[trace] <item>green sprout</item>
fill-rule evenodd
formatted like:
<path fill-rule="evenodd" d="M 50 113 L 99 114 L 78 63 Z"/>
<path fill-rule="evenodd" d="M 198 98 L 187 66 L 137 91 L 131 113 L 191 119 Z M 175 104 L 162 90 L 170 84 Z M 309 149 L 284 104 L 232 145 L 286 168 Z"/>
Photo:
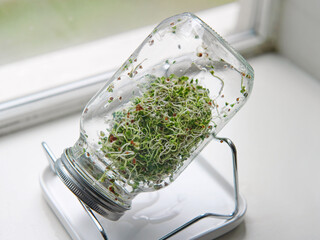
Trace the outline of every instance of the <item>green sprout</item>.
<path fill-rule="evenodd" d="M 211 123 L 212 119 L 212 110 L 215 106 L 210 98 L 208 89 L 198 85 L 198 79 L 190 79 L 186 76 L 178 77 L 172 75 L 169 77 L 156 78 L 147 88 L 143 95 L 135 98 L 131 101 L 131 105 L 113 114 L 113 126 L 109 131 L 109 135 L 100 134 L 101 150 L 105 156 L 112 162 L 108 169 L 116 169 L 121 176 L 127 179 L 133 189 L 138 188 L 140 183 L 153 183 L 155 187 L 163 183 L 164 179 L 168 178 L 172 179 L 174 174 L 184 163 L 198 147 L 205 138 L 208 137 L 212 129 Z"/>

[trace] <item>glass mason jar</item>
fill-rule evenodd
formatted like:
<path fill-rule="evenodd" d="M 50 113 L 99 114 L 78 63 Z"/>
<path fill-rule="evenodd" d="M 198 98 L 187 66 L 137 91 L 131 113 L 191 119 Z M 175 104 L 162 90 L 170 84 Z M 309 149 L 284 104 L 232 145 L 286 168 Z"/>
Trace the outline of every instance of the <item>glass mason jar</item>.
<path fill-rule="evenodd" d="M 238 111 L 246 101 L 252 89 L 254 74 L 252 67 L 222 38 L 206 24 L 192 13 L 184 13 L 169 18 L 160 23 L 126 61 L 106 84 L 89 102 L 83 112 L 81 119 L 80 137 L 73 147 L 65 150 L 60 162 L 76 180 L 78 189 L 74 190 L 75 186 L 69 186 L 61 170 L 59 175 L 74 193 L 89 206 L 109 219 L 116 220 L 122 215 L 124 211 L 130 209 L 132 199 L 140 192 L 153 191 L 168 186 L 188 165 L 206 145 Z"/>

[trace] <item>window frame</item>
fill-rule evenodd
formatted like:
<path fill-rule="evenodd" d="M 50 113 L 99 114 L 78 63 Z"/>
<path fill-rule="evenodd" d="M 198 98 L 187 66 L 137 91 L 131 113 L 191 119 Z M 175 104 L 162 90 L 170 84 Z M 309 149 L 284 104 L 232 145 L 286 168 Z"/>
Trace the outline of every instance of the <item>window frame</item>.
<path fill-rule="evenodd" d="M 89 77 L 46 90 L 8 101 L 0 103 L 0 135 L 8 134 L 21 129 L 44 122 L 81 111 L 90 98 L 105 84 L 109 81 L 116 69 L 114 69 Z M 281 7 L 280 1 L 266 0 L 240 0 L 240 16 L 237 28 L 238 32 L 225 38 L 239 53 L 246 57 L 251 57 L 274 49 L 274 41 L 276 37 L 276 25 Z"/>

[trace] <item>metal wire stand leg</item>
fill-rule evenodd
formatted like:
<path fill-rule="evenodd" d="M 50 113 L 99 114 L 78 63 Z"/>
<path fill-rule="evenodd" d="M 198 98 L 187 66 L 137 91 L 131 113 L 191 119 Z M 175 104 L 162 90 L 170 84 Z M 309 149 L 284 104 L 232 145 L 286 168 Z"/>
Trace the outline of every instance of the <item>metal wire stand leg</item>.
<path fill-rule="evenodd" d="M 90 208 L 82 201 L 79 199 L 78 199 L 80 202 L 82 206 L 89 216 L 90 218 L 93 222 L 104 240 L 108 240 L 107 234 L 106 234 L 105 230 Z M 48 160 L 52 171 L 55 172 L 55 168 L 54 165 L 57 159 L 54 154 L 49 147 L 45 142 L 41 142 Z"/>
<path fill-rule="evenodd" d="M 215 218 L 226 219 L 226 221 L 230 221 L 235 217 L 238 212 L 239 208 L 239 198 L 238 181 L 237 158 L 237 153 L 236 148 L 234 144 L 231 140 L 227 138 L 223 138 L 215 137 L 215 139 L 223 143 L 227 143 L 230 148 L 232 155 L 233 174 L 234 196 L 235 206 L 233 212 L 229 214 L 205 213 L 197 216 L 169 233 L 161 238 L 159 240 L 164 240 L 169 238 L 188 227 L 204 218 L 211 217 Z M 101 224 L 92 211 L 88 206 L 79 199 L 81 204 L 97 228 L 104 240 L 108 239 L 105 231 Z M 57 160 L 53 153 L 45 142 L 43 142 L 42 145 L 44 149 L 50 164 L 52 170 L 55 172 L 54 165 L 55 161 Z"/>
<path fill-rule="evenodd" d="M 235 206 L 233 212 L 230 214 L 226 214 L 206 213 L 200 215 L 194 218 L 177 228 L 161 238 L 160 239 L 160 240 L 164 240 L 169 238 L 188 227 L 202 219 L 209 217 L 211 217 L 225 219 L 228 221 L 232 220 L 237 213 L 238 213 L 239 207 L 239 199 L 238 180 L 237 159 L 237 153 L 236 148 L 234 144 L 230 139 L 226 138 L 221 138 L 215 137 L 216 140 L 227 143 L 231 150 L 232 155 L 233 173 L 234 196 Z"/>

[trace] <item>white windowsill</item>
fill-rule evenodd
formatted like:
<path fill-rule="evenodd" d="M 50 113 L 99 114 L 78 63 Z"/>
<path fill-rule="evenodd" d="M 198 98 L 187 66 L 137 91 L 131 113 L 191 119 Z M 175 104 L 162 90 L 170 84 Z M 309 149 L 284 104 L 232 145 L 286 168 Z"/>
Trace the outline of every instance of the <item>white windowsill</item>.
<path fill-rule="evenodd" d="M 245 106 L 223 130 L 220 135 L 228 137 L 234 141 L 238 150 L 240 191 L 248 201 L 248 208 L 244 224 L 220 239 L 242 239 L 246 240 L 265 239 L 317 239 L 320 234 L 320 229 L 316 227 L 320 214 L 318 183 L 320 182 L 318 171 L 320 164 L 317 151 L 318 145 L 320 109 L 311 104 L 320 102 L 320 86 L 318 81 L 307 74 L 286 59 L 276 54 L 267 54 L 249 60 L 256 72 L 254 89 L 252 95 Z M 41 147 L 41 141 L 47 141 L 50 146 L 57 156 L 67 147 L 72 146 L 79 136 L 79 115 L 77 114 L 5 136 L 0 138 L 1 153 L 0 184 L 1 194 L 0 203 L 1 207 L 0 222 L 0 239 L 12 240 L 17 239 L 47 240 L 69 239 L 68 235 L 42 197 L 38 179 L 40 174 L 48 164 Z M 309 115 L 301 114 L 301 110 Z"/>

